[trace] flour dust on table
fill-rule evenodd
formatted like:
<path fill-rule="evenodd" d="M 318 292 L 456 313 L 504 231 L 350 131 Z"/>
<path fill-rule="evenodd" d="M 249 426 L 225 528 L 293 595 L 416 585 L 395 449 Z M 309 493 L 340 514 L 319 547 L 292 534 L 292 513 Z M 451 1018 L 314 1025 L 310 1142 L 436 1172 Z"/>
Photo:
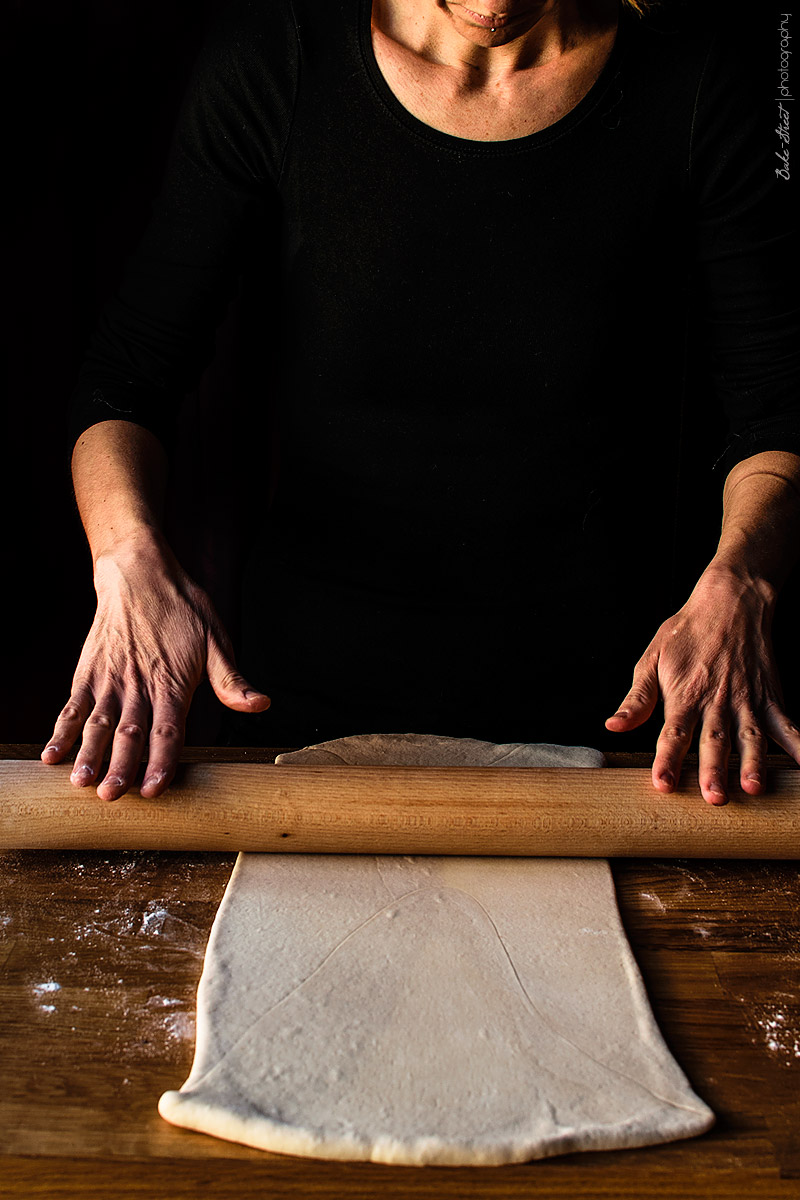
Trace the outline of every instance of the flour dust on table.
<path fill-rule="evenodd" d="M 604 860 L 397 856 L 240 854 L 212 930 L 199 989 L 196 1055 L 187 1083 L 161 1096 L 160 1115 L 178 1125 L 276 1152 L 325 1158 L 416 1165 L 495 1165 L 578 1151 L 640 1146 L 696 1135 L 713 1125 L 712 1111 L 695 1095 L 660 1035 L 618 914 L 610 868 Z M 353 736 L 278 757 L 281 764 L 561 767 L 602 766 L 602 754 L 589 748 L 525 744 L 499 745 L 464 739 L 407 734 Z"/>

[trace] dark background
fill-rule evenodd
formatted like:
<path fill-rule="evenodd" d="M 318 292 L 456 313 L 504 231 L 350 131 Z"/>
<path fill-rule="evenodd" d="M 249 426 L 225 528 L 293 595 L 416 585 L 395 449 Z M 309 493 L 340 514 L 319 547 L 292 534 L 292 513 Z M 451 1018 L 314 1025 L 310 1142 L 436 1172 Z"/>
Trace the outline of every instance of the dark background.
<path fill-rule="evenodd" d="M 94 611 L 91 563 L 72 496 L 65 422 L 69 397 L 98 309 L 114 289 L 145 224 L 158 187 L 181 94 L 204 31 L 223 0 L 18 0 L 3 9 L 2 77 L 7 82 L 4 190 L 12 205 L 4 257 L 5 413 L 2 430 L 4 543 L 0 741 L 44 743 L 69 692 L 70 680 Z M 169 514 L 170 535 L 186 568 L 211 594 L 235 638 L 237 577 L 243 512 L 252 516 L 253 502 L 242 490 L 243 472 L 233 432 L 237 407 L 247 401 L 238 351 L 241 324 L 235 303 L 218 335 L 217 357 L 183 411 L 184 445 L 176 465 Z M 673 603 L 679 605 L 713 552 L 721 513 L 721 480 L 710 470 L 725 430 L 699 369 L 693 372 L 691 410 L 704 414 L 685 443 L 679 532 L 682 551 Z M 740 22 L 751 43 L 753 70 L 762 75 L 766 98 L 776 96 L 779 4 L 719 3 L 720 20 Z M 800 717 L 798 606 L 800 590 L 796 571 L 779 606 L 776 641 L 788 707 Z M 218 707 L 206 688 L 193 708 L 187 740 L 199 744 L 215 739 Z M 632 456 L 631 471 L 639 492 L 658 484 L 649 479 L 646 460 Z M 800 168 L 800 121 L 797 117 L 793 150 L 793 191 Z M 657 547 L 630 546 L 632 556 L 655 552 Z M 635 748 L 621 737 L 617 748 Z"/>

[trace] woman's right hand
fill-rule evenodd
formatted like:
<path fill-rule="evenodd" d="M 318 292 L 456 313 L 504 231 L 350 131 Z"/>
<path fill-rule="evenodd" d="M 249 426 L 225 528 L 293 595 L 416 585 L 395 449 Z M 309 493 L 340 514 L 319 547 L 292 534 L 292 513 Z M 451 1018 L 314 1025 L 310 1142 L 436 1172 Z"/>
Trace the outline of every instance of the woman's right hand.
<path fill-rule="evenodd" d="M 69 699 L 41 756 L 46 764 L 60 763 L 83 731 L 70 782 L 79 787 L 93 784 L 100 778 L 105 753 L 111 743 L 110 763 L 96 790 L 101 799 L 116 800 L 134 783 L 149 737 L 149 753 L 141 795 L 150 799 L 161 794 L 173 778 L 184 739 L 185 721 L 192 697 L 205 672 L 220 702 L 240 712 L 261 712 L 269 706 L 269 698 L 251 687 L 236 668 L 229 639 L 207 594 L 186 575 L 162 539 L 149 533 L 97 558 L 95 568 L 96 616 L 80 656 Z"/>

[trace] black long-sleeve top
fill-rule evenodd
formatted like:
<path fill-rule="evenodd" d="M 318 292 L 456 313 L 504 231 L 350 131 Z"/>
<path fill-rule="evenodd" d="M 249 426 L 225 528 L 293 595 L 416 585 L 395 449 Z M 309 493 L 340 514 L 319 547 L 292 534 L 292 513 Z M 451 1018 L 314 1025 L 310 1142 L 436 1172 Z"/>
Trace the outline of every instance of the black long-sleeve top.
<path fill-rule="evenodd" d="M 764 449 L 800 450 L 798 313 L 788 289 L 791 229 L 786 188 L 737 44 L 697 4 L 642 21 L 623 8 L 614 49 L 598 81 L 568 115 L 540 133 L 505 142 L 471 142 L 429 128 L 402 108 L 380 73 L 370 45 L 370 0 L 244 0 L 232 7 L 202 52 L 177 130 L 168 176 L 151 225 L 122 290 L 101 321 L 76 390 L 72 433 L 111 417 L 141 422 L 169 444 L 179 399 L 210 357 L 214 327 L 241 271 L 276 298 L 278 320 L 263 330 L 263 392 L 252 396 L 254 431 L 260 409 L 277 402 L 280 431 L 278 491 L 253 550 L 247 580 L 242 668 L 274 698 L 263 737 L 280 745 L 372 729 L 419 729 L 508 740 L 569 737 L 590 742 L 627 687 L 632 666 L 663 618 L 680 454 L 695 419 L 684 386 L 686 328 L 696 323 L 708 348 L 714 391 L 706 398 L 729 418 L 718 471 Z"/>

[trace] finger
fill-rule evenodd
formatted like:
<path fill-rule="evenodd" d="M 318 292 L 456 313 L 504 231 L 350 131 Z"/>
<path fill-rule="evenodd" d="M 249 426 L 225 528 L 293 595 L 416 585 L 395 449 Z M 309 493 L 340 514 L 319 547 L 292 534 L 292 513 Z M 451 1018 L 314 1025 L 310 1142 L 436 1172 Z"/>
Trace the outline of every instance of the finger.
<path fill-rule="evenodd" d="M 727 711 L 716 706 L 707 708 L 703 715 L 699 743 L 699 766 L 698 777 L 701 793 L 709 804 L 720 805 L 727 803 L 728 797 L 727 777 L 730 748 L 730 719 Z"/>
<path fill-rule="evenodd" d="M 758 795 L 763 791 L 766 779 L 766 760 L 767 740 L 752 711 L 748 710 L 738 714 L 736 735 L 740 757 L 740 786 L 747 794 Z"/>
<path fill-rule="evenodd" d="M 80 787 L 92 783 L 99 775 L 104 755 L 113 733 L 119 714 L 119 703 L 114 695 L 106 695 L 97 702 L 88 717 L 84 726 L 82 742 L 74 763 L 70 778 L 73 784 Z"/>
<path fill-rule="evenodd" d="M 776 701 L 772 701 L 766 705 L 764 716 L 764 725 L 765 731 L 780 747 L 800 764 L 800 730 L 791 720 Z"/>
<path fill-rule="evenodd" d="M 100 799 L 112 801 L 117 799 L 132 786 L 139 768 L 146 739 L 146 727 L 149 714 L 146 706 L 139 695 L 124 705 L 114 737 L 108 771 L 96 790 Z"/>
<path fill-rule="evenodd" d="M 168 694 L 159 694 L 154 701 L 152 725 L 150 735 L 148 763 L 139 793 L 146 798 L 155 798 L 165 790 L 173 779 L 184 742 L 186 714 L 188 710 L 188 703 Z"/>
<path fill-rule="evenodd" d="M 232 653 L 227 645 L 223 645 L 213 635 L 209 635 L 207 650 L 207 671 L 213 690 L 222 703 L 234 710 L 246 712 L 262 712 L 270 706 L 270 698 L 252 687 L 236 668 Z"/>
<path fill-rule="evenodd" d="M 74 689 L 68 701 L 57 718 L 52 735 L 41 754 L 42 761 L 48 764 L 61 762 L 78 737 L 93 706 L 94 700 L 88 688 L 80 687 Z"/>
<path fill-rule="evenodd" d="M 672 792 L 679 782 L 682 764 L 691 743 L 698 716 L 696 710 L 673 703 L 668 696 L 665 700 L 665 722 L 658 740 L 652 771 L 653 786 L 659 791 L 665 793 Z"/>
<path fill-rule="evenodd" d="M 633 729 L 643 724 L 652 714 L 659 699 L 659 689 L 657 671 L 657 658 L 651 662 L 638 664 L 635 670 L 632 686 L 617 712 L 604 723 L 610 731 L 624 731 Z"/>

